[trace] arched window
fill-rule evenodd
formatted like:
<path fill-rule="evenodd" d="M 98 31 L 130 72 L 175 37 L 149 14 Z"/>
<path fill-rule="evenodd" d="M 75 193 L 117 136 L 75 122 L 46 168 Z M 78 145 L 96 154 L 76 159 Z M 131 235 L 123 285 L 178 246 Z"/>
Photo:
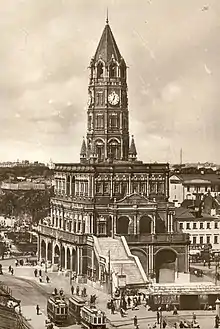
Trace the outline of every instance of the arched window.
<path fill-rule="evenodd" d="M 116 63 L 112 62 L 109 67 L 109 77 L 112 78 L 117 77 L 117 67 Z"/>
<path fill-rule="evenodd" d="M 104 160 L 104 144 L 102 140 L 97 140 L 99 141 L 96 141 L 95 147 L 97 159 L 98 162 L 100 162 Z"/>
<path fill-rule="evenodd" d="M 103 78 L 103 74 L 104 70 L 103 65 L 100 61 L 97 66 L 97 77 L 98 79 Z"/>
<path fill-rule="evenodd" d="M 120 74 L 121 78 L 125 79 L 126 77 L 126 65 L 125 67 L 124 63 L 120 65 Z"/>
<path fill-rule="evenodd" d="M 117 160 L 120 159 L 120 145 L 118 141 L 114 139 L 110 141 L 108 147 L 108 157 L 113 160 Z"/>
<path fill-rule="evenodd" d="M 72 196 L 75 196 L 75 178 L 73 175 L 71 183 L 72 185 L 72 189 L 71 187 L 72 192 Z"/>
<path fill-rule="evenodd" d="M 71 180 L 70 176 L 67 176 L 66 183 L 66 195 L 70 195 L 70 186 Z"/>

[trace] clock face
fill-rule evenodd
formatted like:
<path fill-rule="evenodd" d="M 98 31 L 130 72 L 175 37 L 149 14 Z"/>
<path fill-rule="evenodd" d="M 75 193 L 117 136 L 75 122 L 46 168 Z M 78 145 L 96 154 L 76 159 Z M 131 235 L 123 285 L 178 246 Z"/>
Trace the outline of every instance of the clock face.
<path fill-rule="evenodd" d="M 119 96 L 114 90 L 110 95 L 109 93 L 108 100 L 111 105 L 117 105 L 119 102 Z"/>

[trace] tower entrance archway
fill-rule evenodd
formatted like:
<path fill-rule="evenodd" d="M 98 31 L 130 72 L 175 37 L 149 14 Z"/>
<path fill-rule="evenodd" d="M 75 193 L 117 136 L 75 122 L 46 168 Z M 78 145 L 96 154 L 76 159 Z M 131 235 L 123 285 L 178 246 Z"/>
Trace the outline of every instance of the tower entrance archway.
<path fill-rule="evenodd" d="M 62 246 L 61 251 L 61 259 L 60 264 L 61 262 L 61 268 L 65 268 L 65 250 L 64 246 Z"/>
<path fill-rule="evenodd" d="M 48 261 L 52 262 L 52 244 L 50 241 L 48 244 Z"/>
<path fill-rule="evenodd" d="M 143 268 L 146 274 L 148 274 L 148 257 L 146 253 L 142 250 L 138 248 L 134 248 L 134 250 L 132 247 L 131 251 L 132 255 L 133 255 L 138 257 Z"/>
<path fill-rule="evenodd" d="M 46 244 L 44 240 L 42 240 L 41 243 L 41 258 L 44 259 L 46 258 Z"/>
<path fill-rule="evenodd" d="M 156 282 L 163 283 L 171 283 L 175 282 L 175 273 L 177 269 L 176 266 L 177 255 L 175 251 L 173 249 L 169 248 L 163 248 L 156 253 L 155 258 L 155 266 Z"/>
<path fill-rule="evenodd" d="M 71 255 L 70 250 L 71 249 L 67 248 L 67 269 L 71 269 Z"/>
<path fill-rule="evenodd" d="M 54 264 L 59 264 L 60 260 L 60 250 L 58 245 L 56 245 L 54 249 Z"/>
<path fill-rule="evenodd" d="M 77 272 L 77 254 L 75 249 L 73 249 L 72 252 L 72 270 L 73 272 Z"/>

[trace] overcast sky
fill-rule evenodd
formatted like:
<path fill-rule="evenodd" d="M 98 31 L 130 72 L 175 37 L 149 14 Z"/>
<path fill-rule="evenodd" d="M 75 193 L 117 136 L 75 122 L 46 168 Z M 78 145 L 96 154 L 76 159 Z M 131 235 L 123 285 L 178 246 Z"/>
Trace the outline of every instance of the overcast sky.
<path fill-rule="evenodd" d="M 22 159 L 49 161 L 50 157 L 55 162 L 78 162 L 82 138 L 86 133 L 86 113 L 88 78 L 88 66 L 91 58 L 94 54 L 105 25 L 106 9 L 108 5 L 110 25 L 121 53 L 128 66 L 128 88 L 130 119 L 130 135 L 134 133 L 139 159 L 145 161 L 158 161 L 179 162 L 181 146 L 183 150 L 183 162 L 212 161 L 220 163 L 219 139 L 220 133 L 220 0 L 128 0 L 2 0 L 0 4 L 0 27 L 1 31 L 0 54 L 0 120 L 1 124 L 0 135 L 0 161 Z"/>

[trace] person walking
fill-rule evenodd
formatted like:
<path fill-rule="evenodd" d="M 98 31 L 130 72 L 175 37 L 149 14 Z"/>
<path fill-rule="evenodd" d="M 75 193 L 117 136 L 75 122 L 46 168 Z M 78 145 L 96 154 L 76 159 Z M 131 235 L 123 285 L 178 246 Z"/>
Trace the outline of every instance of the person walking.
<path fill-rule="evenodd" d="M 71 289 L 71 293 L 73 296 L 74 292 L 74 286 L 72 284 Z"/>
<path fill-rule="evenodd" d="M 134 324 L 134 327 L 137 328 L 138 323 L 138 319 L 136 315 L 135 315 L 133 320 Z"/>
<path fill-rule="evenodd" d="M 38 271 L 39 270 L 35 269 L 34 272 L 35 277 L 37 277 Z"/>
<path fill-rule="evenodd" d="M 14 273 L 14 269 L 12 267 L 11 269 L 11 275 L 15 274 Z"/>
<path fill-rule="evenodd" d="M 158 308 L 157 313 L 157 324 L 161 323 L 160 322 L 160 313 Z"/>
<path fill-rule="evenodd" d="M 11 272 L 11 267 L 12 269 L 11 264 L 8 269 L 9 271 L 10 274 Z"/>
<path fill-rule="evenodd" d="M 111 314 L 114 314 L 115 311 L 115 307 L 114 302 L 115 301 L 111 300 Z"/>
<path fill-rule="evenodd" d="M 36 308 L 37 315 L 40 315 L 40 308 L 38 304 L 37 303 Z"/>
<path fill-rule="evenodd" d="M 46 276 L 46 282 L 49 283 L 50 281 L 50 280 L 49 276 Z"/>
<path fill-rule="evenodd" d="M 127 299 L 128 306 L 130 309 L 131 303 L 131 299 L 129 295 Z"/>
<path fill-rule="evenodd" d="M 42 270 L 40 268 L 39 272 L 39 276 L 42 276 Z"/>

